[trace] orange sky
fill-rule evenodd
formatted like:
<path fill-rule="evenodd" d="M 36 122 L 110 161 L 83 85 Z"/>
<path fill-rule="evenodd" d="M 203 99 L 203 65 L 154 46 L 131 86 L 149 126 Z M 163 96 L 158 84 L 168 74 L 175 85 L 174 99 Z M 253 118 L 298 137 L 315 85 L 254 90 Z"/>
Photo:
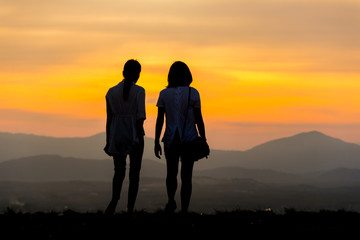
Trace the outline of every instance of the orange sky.
<path fill-rule="evenodd" d="M 142 72 L 138 84 L 146 88 L 147 118 L 145 125 L 147 136 L 153 138 L 157 96 L 167 83 L 166 78 L 170 65 L 177 60 L 185 61 L 191 69 L 194 79 L 193 86 L 199 90 L 209 143 L 215 149 L 245 149 L 272 139 L 291 135 L 305 131 L 317 130 L 350 142 L 360 143 L 360 2 L 353 0 L 301 0 L 296 1 L 238 0 L 181 0 L 135 0 L 131 1 L 105 0 L 48 1 L 42 0 L 0 0 L 0 132 L 19 132 L 61 137 L 76 136 L 89 136 L 105 130 L 105 96 L 107 89 L 122 80 L 122 68 L 127 59 L 134 58 L 139 60 L 142 65 Z"/>

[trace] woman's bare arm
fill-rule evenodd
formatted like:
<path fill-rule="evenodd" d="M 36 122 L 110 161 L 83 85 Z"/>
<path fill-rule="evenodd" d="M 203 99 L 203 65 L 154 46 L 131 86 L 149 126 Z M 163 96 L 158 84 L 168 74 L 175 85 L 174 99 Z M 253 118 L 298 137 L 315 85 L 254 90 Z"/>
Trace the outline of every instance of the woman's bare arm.
<path fill-rule="evenodd" d="M 202 138 L 206 139 L 205 128 L 205 127 L 201 111 L 201 108 L 194 108 L 195 122 L 197 126 L 198 130 L 199 133 Z"/>
<path fill-rule="evenodd" d="M 164 122 L 165 110 L 164 108 L 160 107 L 158 109 L 158 113 L 156 122 L 155 137 L 155 145 L 154 149 L 155 155 L 157 158 L 161 158 L 162 152 L 160 142 L 160 137 Z"/>

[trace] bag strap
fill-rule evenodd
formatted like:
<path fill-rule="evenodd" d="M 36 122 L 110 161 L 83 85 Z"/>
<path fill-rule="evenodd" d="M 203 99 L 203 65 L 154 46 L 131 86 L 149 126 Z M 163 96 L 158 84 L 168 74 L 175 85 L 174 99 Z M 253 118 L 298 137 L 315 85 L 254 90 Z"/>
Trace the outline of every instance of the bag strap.
<path fill-rule="evenodd" d="M 182 131 L 182 135 L 181 142 L 184 136 L 184 132 L 186 124 L 188 112 L 188 110 L 190 103 L 191 89 L 190 85 L 189 88 L 188 99 L 187 106 L 185 116 L 184 124 L 183 127 Z"/>

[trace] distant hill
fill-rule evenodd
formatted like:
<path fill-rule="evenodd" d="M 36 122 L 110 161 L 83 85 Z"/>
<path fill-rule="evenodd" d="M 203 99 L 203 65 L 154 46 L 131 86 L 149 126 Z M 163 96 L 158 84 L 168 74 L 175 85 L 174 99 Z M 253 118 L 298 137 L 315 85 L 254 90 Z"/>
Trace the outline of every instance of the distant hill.
<path fill-rule="evenodd" d="M 242 157 L 244 166 L 255 168 L 259 168 L 272 169 L 285 172 L 294 173 L 300 173 L 316 171 L 326 171 L 338 168 L 360 168 L 360 145 L 345 142 L 339 139 L 333 138 L 316 131 L 303 133 L 291 137 L 283 138 L 271 141 L 255 147 L 245 152 Z"/>
<path fill-rule="evenodd" d="M 318 185 L 331 187 L 348 186 L 360 186 L 360 169 L 337 168 L 327 172 L 319 173 L 312 177 L 312 183 Z"/>
<path fill-rule="evenodd" d="M 10 160 L 0 163 L 0 180 L 21 181 L 56 181 L 79 180 L 93 180 L 102 181 L 111 179 L 113 169 L 112 162 L 85 159 L 67 158 L 56 155 L 42 155 L 38 156 L 34 156 Z"/>
<path fill-rule="evenodd" d="M 233 167 L 249 169 L 264 169 L 289 173 L 303 174 L 318 171 L 327 171 L 338 168 L 360 169 L 360 145 L 346 142 L 326 135 L 316 131 L 297 134 L 293 136 L 282 138 L 267 142 L 245 151 L 227 151 L 212 149 L 209 159 L 203 159 L 196 163 L 195 170 L 208 170 L 216 168 L 229 167 Z M 64 157 L 78 158 L 82 159 L 111 160 L 103 151 L 105 139 L 105 133 L 100 133 L 91 137 L 79 138 L 57 138 L 23 134 L 0 133 L 0 162 L 12 159 L 21 158 L 37 155 L 58 155 Z M 165 163 L 164 154 L 160 160 L 155 157 L 153 151 L 153 139 L 146 137 L 145 142 L 144 158 L 161 164 Z"/>
<path fill-rule="evenodd" d="M 88 137 L 59 138 L 18 133 L 15 134 L 11 133 L 0 132 L 0 162 L 12 159 L 32 156 L 37 155 L 57 155 L 65 157 L 70 157 L 86 159 L 97 159 L 95 160 L 111 159 L 103 150 L 105 143 L 106 136 L 105 133 L 101 133 Z M 144 158 L 156 160 L 153 151 L 154 140 L 150 138 L 145 137 L 145 141 Z"/>
<path fill-rule="evenodd" d="M 100 181 L 111 182 L 113 175 L 113 165 L 112 160 L 104 161 L 63 157 L 56 155 L 41 155 L 10 160 L 0 163 L 0 181 L 48 182 L 51 181 Z M 340 168 L 322 172 L 316 172 L 304 175 L 298 174 L 290 174 L 277 171 L 262 169 L 248 169 L 236 167 L 222 167 L 205 170 L 194 169 L 194 177 L 199 177 L 212 179 L 211 181 L 217 182 L 222 179 L 227 180 L 233 180 L 238 179 L 255 181 L 260 183 L 288 185 L 305 184 L 320 186 L 360 186 L 360 169 L 352 169 Z M 154 178 L 165 179 L 166 173 L 166 165 L 149 159 L 143 159 L 141 174 L 141 178 Z M 128 175 L 128 166 L 126 173 Z"/>
<path fill-rule="evenodd" d="M 17 133 L 19 134 L 5 133 L 0 133 L 0 162 L 16 158 L 27 157 L 35 155 L 42 155 L 46 154 L 53 155 L 58 155 L 66 157 L 71 157 L 89 159 L 104 159 L 108 156 L 104 153 L 103 149 L 105 141 L 105 134 L 101 133 L 93 136 L 80 138 L 59 138 Z"/>
<path fill-rule="evenodd" d="M 66 157 L 62 157 L 57 155 L 40 155 L 38 156 L 34 156 L 10 160 L 0 163 L 0 180 L 15 181 L 72 181 L 76 180 L 87 181 L 111 181 L 114 173 L 113 161 L 111 160 L 102 161 L 89 159 L 82 159 Z M 151 177 L 157 177 L 161 178 L 165 176 L 165 165 L 149 160 L 144 159 L 142 165 L 142 170 L 141 172 L 142 176 Z"/>
<path fill-rule="evenodd" d="M 0 163 L 0 180 L 15 181 L 74 181 L 78 180 L 85 181 L 111 181 L 113 174 L 113 164 L 112 160 L 104 161 L 63 157 L 56 155 L 40 155 L 10 160 Z M 287 174 L 270 170 L 245 169 L 236 167 L 225 167 L 223 168 L 217 168 L 209 170 L 195 170 L 194 176 L 202 176 L 223 179 L 251 179 L 262 182 L 281 183 L 294 183 L 299 177 L 292 174 Z M 141 173 L 141 177 L 165 178 L 166 174 L 166 169 L 165 164 L 159 163 L 153 160 L 143 159 Z"/>
<path fill-rule="evenodd" d="M 295 173 L 300 174 L 321 171 L 327 171 L 338 168 L 360 168 L 360 145 L 352 143 L 348 143 L 336 138 L 331 137 L 316 131 L 302 133 L 292 136 L 273 140 L 257 146 L 251 149 L 244 151 L 212 151 L 210 159 L 206 160 L 202 160 L 200 164 L 205 168 L 226 167 L 238 167 L 254 169 L 266 169 L 288 173 Z"/>
<path fill-rule="evenodd" d="M 203 170 L 196 171 L 194 175 L 199 176 L 204 176 L 223 179 L 251 179 L 255 180 L 259 182 L 268 183 L 291 184 L 296 184 L 301 183 L 305 180 L 302 176 L 294 174 L 290 174 L 272 170 L 260 169 L 248 169 L 237 167 L 222 167 L 218 168 Z"/>

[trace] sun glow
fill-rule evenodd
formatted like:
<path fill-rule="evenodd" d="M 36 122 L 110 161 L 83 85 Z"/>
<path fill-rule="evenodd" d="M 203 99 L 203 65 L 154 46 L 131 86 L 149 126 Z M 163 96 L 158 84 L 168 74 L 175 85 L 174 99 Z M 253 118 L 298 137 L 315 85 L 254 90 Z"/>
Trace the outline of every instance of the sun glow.
<path fill-rule="evenodd" d="M 148 1 L 141 4 L 123 1 L 80 1 L 71 5 L 63 1 L 27 2 L 16 0 L 4 3 L 0 11 L 0 115 L 0 131 L 21 132 L 57 136 L 86 136 L 105 131 L 105 95 L 108 89 L 122 80 L 122 67 L 126 60 L 136 58 L 143 66 L 138 84 L 146 88 L 147 135 L 152 138 L 157 109 L 156 104 L 159 92 L 167 85 L 167 75 L 170 65 L 177 60 L 186 61 L 192 72 L 194 80 L 192 85 L 198 89 L 201 95 L 202 109 L 210 143 L 216 147 L 230 149 L 245 148 L 273 138 L 309 130 L 319 130 L 346 140 L 360 143 L 360 94 L 360 72 L 358 67 L 360 62 L 360 35 L 355 27 L 360 25 L 360 16 L 353 12 L 360 9 L 359 3 L 352 1 L 262 1 L 205 1 L 200 4 L 189 1 L 182 2 Z"/>

